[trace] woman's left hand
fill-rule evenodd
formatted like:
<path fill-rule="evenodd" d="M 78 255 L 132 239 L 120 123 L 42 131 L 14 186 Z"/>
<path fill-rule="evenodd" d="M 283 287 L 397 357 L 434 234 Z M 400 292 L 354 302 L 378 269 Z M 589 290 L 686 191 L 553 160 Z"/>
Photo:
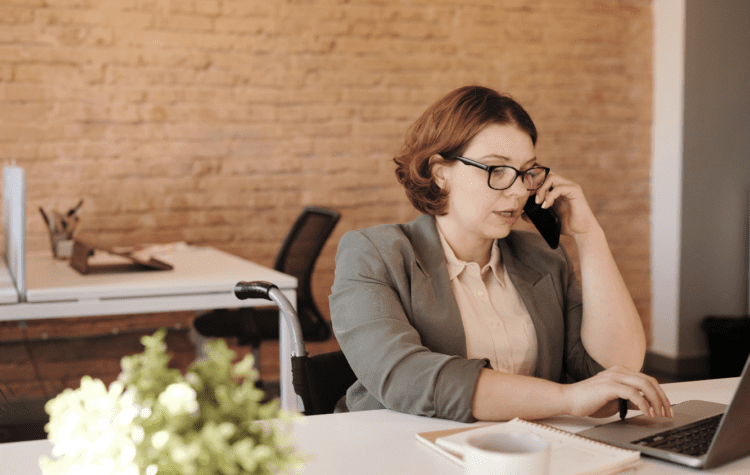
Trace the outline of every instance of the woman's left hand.
<path fill-rule="evenodd" d="M 562 234 L 571 236 L 580 235 L 599 229 L 599 225 L 579 185 L 551 171 L 542 187 L 536 191 L 536 202 L 542 204 L 543 208 L 553 207 L 562 220 Z"/>

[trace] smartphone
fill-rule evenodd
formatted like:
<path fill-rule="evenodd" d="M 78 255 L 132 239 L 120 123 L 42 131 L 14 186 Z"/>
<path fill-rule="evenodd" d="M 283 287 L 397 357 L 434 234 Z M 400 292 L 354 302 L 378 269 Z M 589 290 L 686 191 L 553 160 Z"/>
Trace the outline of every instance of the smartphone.
<path fill-rule="evenodd" d="M 552 249 L 556 249 L 559 244 L 559 240 L 561 232 L 561 220 L 555 211 L 551 208 L 543 209 L 540 204 L 535 203 L 535 195 L 531 194 L 524 207 L 524 211 L 548 244 Z"/>

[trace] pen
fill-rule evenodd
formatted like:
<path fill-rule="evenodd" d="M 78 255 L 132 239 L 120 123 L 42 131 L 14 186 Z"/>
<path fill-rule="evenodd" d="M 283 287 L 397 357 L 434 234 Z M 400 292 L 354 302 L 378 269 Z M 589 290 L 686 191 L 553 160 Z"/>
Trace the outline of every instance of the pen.
<path fill-rule="evenodd" d="M 78 204 L 73 208 L 68 211 L 67 216 L 68 217 L 73 217 L 78 212 L 81 207 L 83 203 L 83 200 L 80 200 Z"/>
<path fill-rule="evenodd" d="M 47 214 L 46 213 L 42 207 L 40 205 L 39 210 L 40 212 L 43 217 L 45 223 L 50 231 L 50 232 L 54 232 L 54 222 L 48 218 Z"/>
<path fill-rule="evenodd" d="M 623 421 L 627 414 L 628 408 L 627 403 L 628 405 L 628 400 L 621 398 L 619 398 L 619 414 L 621 421 L 622 419 Z"/>

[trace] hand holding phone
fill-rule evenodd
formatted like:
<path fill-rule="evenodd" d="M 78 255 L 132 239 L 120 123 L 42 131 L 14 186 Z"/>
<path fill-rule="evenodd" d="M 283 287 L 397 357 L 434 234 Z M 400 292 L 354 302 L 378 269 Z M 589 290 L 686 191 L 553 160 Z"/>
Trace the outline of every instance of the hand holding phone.
<path fill-rule="evenodd" d="M 535 204 L 535 196 L 537 195 L 532 194 L 527 201 L 524 207 L 524 211 L 538 230 L 547 243 L 552 249 L 556 249 L 559 244 L 559 240 L 561 232 L 561 220 L 555 211 L 551 208 L 543 209 L 540 204 Z"/>

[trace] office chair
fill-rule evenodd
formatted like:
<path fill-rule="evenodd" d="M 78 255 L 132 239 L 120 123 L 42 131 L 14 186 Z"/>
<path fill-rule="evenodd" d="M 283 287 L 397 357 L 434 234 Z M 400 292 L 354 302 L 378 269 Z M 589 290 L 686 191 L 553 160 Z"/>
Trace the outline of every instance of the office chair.
<path fill-rule="evenodd" d="M 237 298 L 243 300 L 249 298 L 262 298 L 273 301 L 277 305 L 290 334 L 291 348 L 292 377 L 294 390 L 298 397 L 298 409 L 302 414 L 311 415 L 333 413 L 337 402 L 345 395 L 347 390 L 357 379 L 341 350 L 312 356 L 306 351 L 303 333 L 297 314 L 289 301 L 274 284 L 255 280 L 255 282 L 238 282 L 234 291 Z"/>
<path fill-rule="evenodd" d="M 275 260 L 274 269 L 297 278 L 297 309 L 303 337 L 308 341 L 326 341 L 331 335 L 330 327 L 314 302 L 311 287 L 311 277 L 315 263 L 323 246 L 332 232 L 340 217 L 340 213 L 330 209 L 311 206 L 304 208 L 284 240 Z M 259 363 L 259 348 L 262 341 L 279 339 L 279 312 L 275 307 L 257 308 L 223 309 L 212 311 L 196 318 L 193 324 L 195 328 L 201 335 L 209 337 L 238 337 L 238 344 L 251 346 L 256 367 Z"/>

